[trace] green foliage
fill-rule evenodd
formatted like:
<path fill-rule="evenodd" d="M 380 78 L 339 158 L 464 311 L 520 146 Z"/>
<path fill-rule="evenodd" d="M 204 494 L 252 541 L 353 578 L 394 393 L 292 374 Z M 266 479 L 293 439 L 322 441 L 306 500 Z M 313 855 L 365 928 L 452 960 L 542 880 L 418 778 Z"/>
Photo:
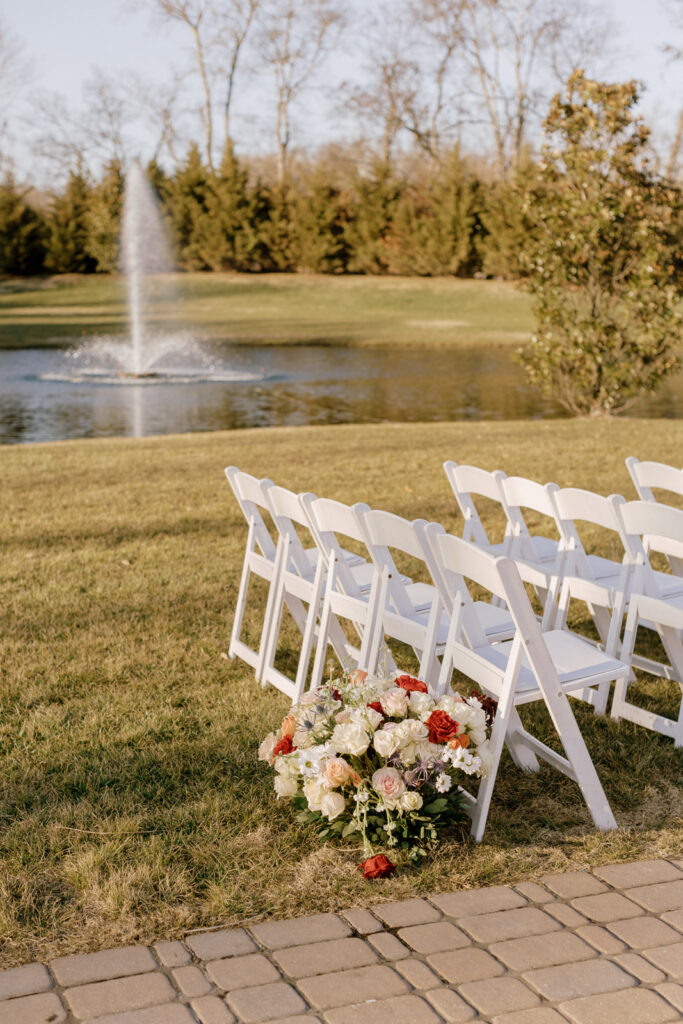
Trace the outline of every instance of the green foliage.
<path fill-rule="evenodd" d="M 348 264 L 349 271 L 370 274 L 389 272 L 392 226 L 397 207 L 404 185 L 393 178 L 389 166 L 377 164 L 368 178 L 357 175 L 354 185 L 354 198 L 351 217 L 346 227 L 346 238 L 352 254 Z"/>
<path fill-rule="evenodd" d="M 60 273 L 92 273 L 97 267 L 96 261 L 90 252 L 90 239 L 89 208 L 92 197 L 92 193 L 84 176 L 77 169 L 70 173 L 65 190 L 62 194 L 55 197 L 52 208 L 49 223 L 50 230 L 47 255 L 45 262 L 47 269 Z"/>
<path fill-rule="evenodd" d="M 120 234 L 120 223 L 123 204 L 124 178 L 120 162 L 114 159 L 105 167 L 103 177 L 93 190 L 88 205 L 87 215 L 88 235 L 88 253 L 96 262 L 98 272 L 113 272 L 118 268 L 119 262 Z"/>
<path fill-rule="evenodd" d="M 345 230 L 349 215 L 346 199 L 338 188 L 332 184 L 329 170 L 320 165 L 313 172 L 307 189 L 296 194 L 294 201 L 294 244 L 298 269 L 316 273 L 338 273 L 346 270 L 350 254 L 350 249 Z"/>
<path fill-rule="evenodd" d="M 179 265 L 185 270 L 202 270 L 213 269 L 209 261 L 214 248 L 209 244 L 213 231 L 209 209 L 209 198 L 211 187 L 209 172 L 204 165 L 197 145 L 192 143 L 185 162 L 171 181 L 167 199 L 167 207 Z"/>
<path fill-rule="evenodd" d="M 588 80 L 578 71 L 568 81 L 566 97 L 555 96 L 544 126 L 547 137 L 537 183 L 527 192 L 527 210 L 537 226 L 522 255 L 529 269 L 538 331 L 521 357 L 531 381 L 553 395 L 575 415 L 609 414 L 624 408 L 642 393 L 655 390 L 659 382 L 678 367 L 675 346 L 680 342 L 682 318 L 679 312 L 681 243 L 683 205 L 680 190 L 651 171 L 646 154 L 648 130 L 632 111 L 638 99 L 636 82 L 612 85 Z"/>
<path fill-rule="evenodd" d="M 0 274 L 16 275 L 20 276 L 36 274 L 42 270 L 46 249 L 46 227 L 44 217 L 26 202 L 25 193 L 19 190 L 12 178 L 7 178 L 0 185 Z"/>
<path fill-rule="evenodd" d="M 534 231 L 533 211 L 528 208 L 527 194 L 534 181 L 537 170 L 532 161 L 526 161 L 518 166 L 512 176 L 495 180 L 486 191 L 484 205 L 481 215 L 483 231 L 479 241 L 483 270 L 486 276 L 507 279 L 517 279 L 528 274 L 529 269 L 524 260 L 524 252 Z"/>

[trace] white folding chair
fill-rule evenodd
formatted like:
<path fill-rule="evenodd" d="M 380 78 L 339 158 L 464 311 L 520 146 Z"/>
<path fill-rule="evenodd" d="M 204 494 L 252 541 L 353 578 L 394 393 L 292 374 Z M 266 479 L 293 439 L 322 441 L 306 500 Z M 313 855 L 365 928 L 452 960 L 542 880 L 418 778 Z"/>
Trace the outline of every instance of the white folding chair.
<path fill-rule="evenodd" d="M 665 594 L 666 574 L 653 571 L 650 561 L 650 552 L 658 552 L 672 559 L 683 559 L 683 510 L 645 501 L 635 501 L 621 505 L 618 510 L 627 538 L 627 543 L 634 569 L 629 606 L 621 649 L 621 659 L 653 676 L 676 682 L 681 690 L 682 697 L 677 719 L 650 711 L 629 701 L 628 689 L 633 677 L 619 681 L 616 685 L 610 714 L 616 719 L 624 718 L 674 739 L 675 746 L 683 746 L 683 592 Z M 669 661 L 665 663 L 634 652 L 639 627 L 656 631 Z"/>
<path fill-rule="evenodd" d="M 261 669 L 261 682 L 264 687 L 271 684 L 285 693 L 296 703 L 304 688 L 315 637 L 315 633 L 327 566 L 327 561 L 312 532 L 310 522 L 298 495 L 283 487 L 271 485 L 266 493 L 272 518 L 278 532 L 278 544 L 276 554 L 277 571 L 270 591 L 269 630 L 264 644 Z M 275 666 L 275 662 L 284 609 L 294 602 L 308 606 L 302 636 L 302 642 L 295 677 L 291 678 Z M 363 592 L 369 591 L 373 569 L 361 556 L 345 549 L 340 549 L 341 556 Z M 340 660 L 346 656 L 346 639 L 338 623 L 333 618 L 330 623 L 330 640 Z M 313 542 L 310 546 L 304 546 L 297 529 Z"/>
<path fill-rule="evenodd" d="M 560 537 L 554 538 L 530 533 L 523 510 L 529 510 L 545 517 L 555 526 L 556 522 L 552 494 L 560 490 L 554 482 L 543 485 L 522 477 L 500 477 L 499 482 L 504 510 L 509 522 L 509 541 L 506 551 L 507 556 L 516 561 L 526 561 L 532 564 L 551 567 L 551 571 L 555 569 L 557 561 L 562 559 L 562 552 L 560 548 Z"/>
<path fill-rule="evenodd" d="M 627 457 L 625 463 L 640 499 L 647 502 L 657 503 L 658 501 L 653 492 L 653 488 L 659 491 L 664 491 L 683 497 L 683 469 L 679 469 L 663 463 L 651 461 L 640 461 L 634 457 Z M 669 556 L 668 561 L 672 571 L 679 576 L 683 576 L 683 558 Z M 648 543 L 647 535 L 643 539 L 647 550 Z"/>
<path fill-rule="evenodd" d="M 500 504 L 504 512 L 500 482 L 506 477 L 502 471 L 490 472 L 470 465 L 460 465 L 453 461 L 445 461 L 443 467 L 459 508 L 464 520 L 463 539 L 474 543 L 479 547 L 497 554 L 507 553 L 510 532 L 508 523 L 503 541 L 495 543 L 491 542 L 477 510 L 472 495 L 481 496 Z"/>
<path fill-rule="evenodd" d="M 248 533 L 228 653 L 231 658 L 237 657 L 255 669 L 256 680 L 260 679 L 265 641 L 270 630 L 271 599 L 272 586 L 277 567 L 276 547 L 263 517 L 263 511 L 270 517 L 270 508 L 267 496 L 269 489 L 275 485 L 268 479 L 260 480 L 234 466 L 225 468 L 225 474 L 248 525 Z M 252 576 L 260 577 L 269 584 L 268 597 L 258 647 L 251 647 L 241 637 L 250 583 Z M 306 613 L 300 602 L 293 599 L 289 605 L 290 611 L 302 633 L 305 626 Z"/>
<path fill-rule="evenodd" d="M 518 762 L 533 770 L 539 757 L 578 783 L 596 828 L 613 829 L 617 825 L 568 701 L 568 694 L 626 676 L 629 667 L 567 630 L 542 631 L 532 609 L 516 565 L 508 558 L 497 558 L 454 536 L 440 535 L 437 545 L 444 568 L 498 595 L 507 605 L 516 627 L 513 640 L 491 645 L 473 612 L 473 602 L 466 590 L 454 610 L 442 662 L 440 689 L 446 691 L 454 670 L 460 671 L 498 701 L 491 738 L 492 767 L 482 780 L 476 797 L 467 794 L 472 821 L 472 834 L 476 841 L 482 840 L 504 741 L 516 751 Z M 543 700 L 567 757 L 563 757 L 524 730 L 516 713 L 516 706 Z"/>

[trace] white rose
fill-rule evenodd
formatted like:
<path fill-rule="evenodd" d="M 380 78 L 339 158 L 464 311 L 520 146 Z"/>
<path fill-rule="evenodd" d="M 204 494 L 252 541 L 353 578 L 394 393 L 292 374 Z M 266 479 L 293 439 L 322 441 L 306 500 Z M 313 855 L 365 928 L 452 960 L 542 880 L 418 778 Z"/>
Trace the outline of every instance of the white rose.
<path fill-rule="evenodd" d="M 409 699 L 411 711 L 419 718 L 423 720 L 429 717 L 435 706 L 433 698 L 428 694 L 418 691 L 414 691 L 410 693 Z"/>
<path fill-rule="evenodd" d="M 350 722 L 353 720 L 351 711 L 347 708 L 344 708 L 335 715 L 335 721 L 340 724 L 345 724 Z"/>
<path fill-rule="evenodd" d="M 417 791 L 408 791 L 401 795 L 399 805 L 402 811 L 415 811 L 420 809 L 424 803 L 422 797 Z"/>
<path fill-rule="evenodd" d="M 310 811 L 317 811 L 321 810 L 321 804 L 322 800 L 327 793 L 327 791 L 321 781 L 314 778 L 310 778 L 304 783 L 303 790 L 307 800 Z"/>
<path fill-rule="evenodd" d="M 377 792 L 388 801 L 393 801 L 397 799 L 405 792 L 406 787 L 402 777 L 396 769 L 388 767 L 384 767 L 374 772 L 372 778 L 372 785 Z"/>
<path fill-rule="evenodd" d="M 441 745 L 433 744 L 427 740 L 423 741 L 420 741 L 415 744 L 415 752 L 417 759 L 424 761 L 430 759 L 435 759 L 440 756 L 442 749 Z"/>
<path fill-rule="evenodd" d="M 373 730 L 377 729 L 379 725 L 383 722 L 384 716 L 373 708 L 365 708 L 364 716 L 370 724 Z"/>
<path fill-rule="evenodd" d="M 344 811 L 346 806 L 344 797 L 339 792 L 328 792 L 320 802 L 320 809 L 323 815 L 329 819 L 330 821 L 339 816 Z"/>
<path fill-rule="evenodd" d="M 258 752 L 258 756 L 259 760 L 272 762 L 272 756 L 274 748 L 278 742 L 275 733 L 270 732 L 265 738 L 259 747 Z"/>
<path fill-rule="evenodd" d="M 274 780 L 274 786 L 278 799 L 285 798 L 290 798 L 297 794 L 298 788 L 298 782 L 294 777 L 277 775 Z"/>
<path fill-rule="evenodd" d="M 371 739 L 364 728 L 356 723 L 335 725 L 330 741 L 331 748 L 338 754 L 347 754 L 353 756 L 361 756 L 367 749 Z"/>
<path fill-rule="evenodd" d="M 422 722 L 416 719 L 408 719 L 398 724 L 396 731 L 401 738 L 401 742 L 405 741 L 414 743 L 426 740 L 429 734 L 428 727 Z"/>
<path fill-rule="evenodd" d="M 373 741 L 374 748 L 381 757 L 387 758 L 397 750 L 399 745 L 399 738 L 396 734 L 396 730 L 379 730 L 375 733 Z"/>
<path fill-rule="evenodd" d="M 407 713 L 408 707 L 408 696 L 405 690 L 398 687 L 394 687 L 381 694 L 380 701 L 383 711 L 390 717 L 398 717 L 403 716 Z"/>

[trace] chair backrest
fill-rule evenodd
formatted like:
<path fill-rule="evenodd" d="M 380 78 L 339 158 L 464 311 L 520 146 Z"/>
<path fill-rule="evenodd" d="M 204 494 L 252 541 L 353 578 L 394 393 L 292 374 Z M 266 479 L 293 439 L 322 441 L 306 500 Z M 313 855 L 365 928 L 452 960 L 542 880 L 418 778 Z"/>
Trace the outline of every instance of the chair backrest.
<path fill-rule="evenodd" d="M 664 490 L 683 496 L 683 469 L 679 469 L 663 463 L 651 461 L 640 461 L 634 457 L 627 457 L 625 463 L 640 499 L 649 502 L 656 502 L 657 500 L 653 493 L 652 488 Z"/>
<path fill-rule="evenodd" d="M 274 486 L 273 481 L 267 478 L 259 479 L 230 465 L 225 470 L 226 477 L 252 534 L 252 538 L 266 558 L 272 561 L 275 556 L 275 545 L 261 513 L 265 511 L 272 516 L 268 494 L 269 490 Z"/>
<path fill-rule="evenodd" d="M 451 598 L 451 615 L 460 615 L 460 631 L 471 648 L 485 648 L 491 646 L 476 612 L 473 599 L 467 586 L 467 580 L 475 583 L 489 592 L 495 597 L 505 601 L 505 590 L 495 565 L 495 557 L 481 548 L 465 540 L 435 529 L 428 530 L 434 543 L 434 549 L 442 576 L 446 579 Z"/>
<path fill-rule="evenodd" d="M 294 568 L 299 575 L 305 578 L 310 578 L 313 573 L 313 568 L 307 556 L 303 545 L 296 529 L 296 525 L 302 527 L 310 534 L 310 527 L 308 518 L 303 509 L 298 495 L 288 489 L 274 485 L 268 489 L 267 494 L 270 505 L 272 517 L 281 538 L 287 545 L 289 556 L 288 568 Z"/>
<path fill-rule="evenodd" d="M 393 549 L 424 562 L 424 553 L 413 523 L 390 512 L 369 509 L 360 514 L 360 521 L 365 530 L 367 546 L 373 561 L 379 572 L 387 573 L 387 591 L 392 605 L 399 614 L 408 617 L 414 613 L 413 606 L 406 592 L 405 586 L 390 550 Z"/>
<path fill-rule="evenodd" d="M 683 510 L 646 500 L 623 503 L 618 508 L 618 513 L 626 538 L 626 550 L 631 563 L 637 567 L 637 574 L 634 583 L 635 588 L 655 597 L 661 596 L 661 589 L 649 559 L 649 552 L 654 551 L 673 558 L 683 559 Z M 646 543 L 642 540 L 646 536 Z"/>
<path fill-rule="evenodd" d="M 470 465 L 460 465 L 453 461 L 446 461 L 443 465 L 447 477 L 464 520 L 463 540 L 471 541 L 484 547 L 490 547 L 491 543 L 472 498 L 473 494 L 487 498 L 502 505 L 501 480 L 505 478 L 505 474 L 499 470 L 491 472 Z"/>
<path fill-rule="evenodd" d="M 507 553 L 510 557 L 538 561 L 538 557 L 522 510 L 527 509 L 547 517 L 556 525 L 556 512 L 552 496 L 560 489 L 555 483 L 548 483 L 543 485 L 523 477 L 503 477 L 499 482 L 505 510 L 510 524 L 511 540 Z"/>
<path fill-rule="evenodd" d="M 337 561 L 336 571 L 338 580 L 342 590 L 348 595 L 362 599 L 361 589 L 347 563 L 338 535 L 349 538 L 366 547 L 366 539 L 360 516 L 369 510 L 369 506 L 363 503 L 359 503 L 349 506 L 335 500 L 323 498 L 316 498 L 312 493 L 306 493 L 299 496 L 300 503 L 309 522 L 312 533 L 328 564 L 333 560 Z"/>
<path fill-rule="evenodd" d="M 616 534 L 625 548 L 625 542 L 621 521 L 617 513 L 617 506 L 625 503 L 625 499 L 618 495 L 604 497 L 587 490 L 576 488 L 564 488 L 550 492 L 555 509 L 557 526 L 560 533 L 562 549 L 573 553 L 574 564 L 567 566 L 569 573 L 573 571 L 588 580 L 596 578 L 575 524 L 577 521 L 595 525 Z M 621 563 L 614 563 L 614 572 L 618 572 Z"/>

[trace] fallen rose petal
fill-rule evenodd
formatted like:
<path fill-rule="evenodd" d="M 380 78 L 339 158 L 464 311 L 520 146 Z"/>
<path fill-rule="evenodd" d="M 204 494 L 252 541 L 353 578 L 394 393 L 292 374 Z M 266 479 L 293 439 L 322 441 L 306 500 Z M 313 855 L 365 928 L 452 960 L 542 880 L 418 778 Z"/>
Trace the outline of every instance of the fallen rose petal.
<path fill-rule="evenodd" d="M 392 874 L 396 867 L 385 855 L 381 854 L 370 858 L 358 865 L 365 879 L 372 879 L 380 877 L 386 877 Z"/>

